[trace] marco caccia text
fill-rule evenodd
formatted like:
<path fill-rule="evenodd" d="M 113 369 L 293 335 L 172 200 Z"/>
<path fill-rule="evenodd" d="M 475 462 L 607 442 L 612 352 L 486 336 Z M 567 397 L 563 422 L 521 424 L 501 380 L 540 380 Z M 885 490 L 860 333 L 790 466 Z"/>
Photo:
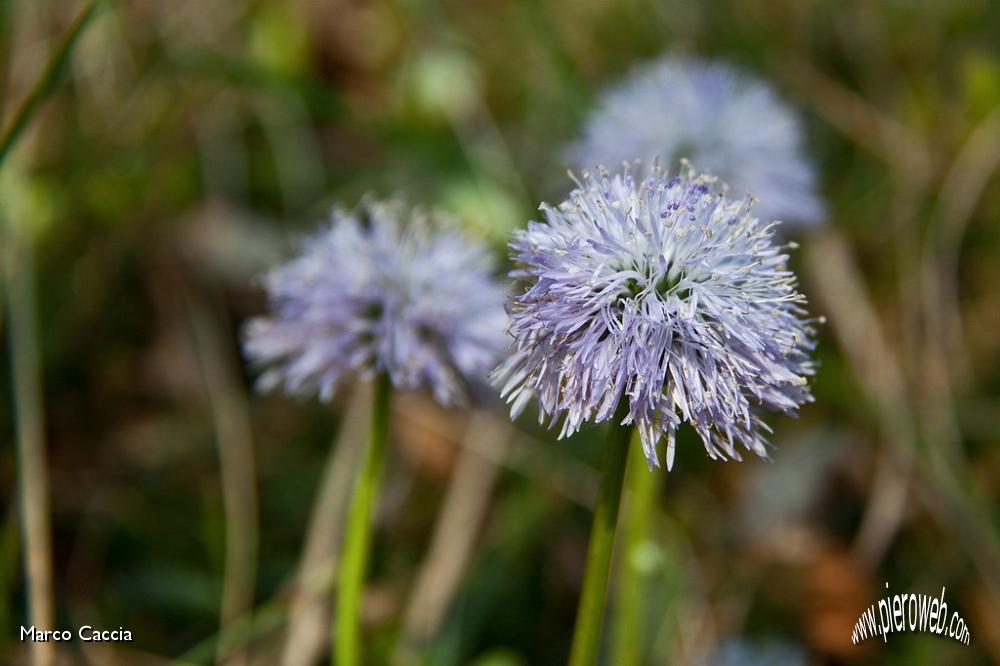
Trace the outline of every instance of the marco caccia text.
<path fill-rule="evenodd" d="M 75 638 L 84 642 L 132 642 L 132 632 L 121 627 L 110 630 L 97 629 L 89 625 L 83 625 L 74 633 L 68 629 L 58 630 L 39 630 L 34 627 L 20 627 L 20 640 L 36 642 L 61 642 L 70 641 Z"/>

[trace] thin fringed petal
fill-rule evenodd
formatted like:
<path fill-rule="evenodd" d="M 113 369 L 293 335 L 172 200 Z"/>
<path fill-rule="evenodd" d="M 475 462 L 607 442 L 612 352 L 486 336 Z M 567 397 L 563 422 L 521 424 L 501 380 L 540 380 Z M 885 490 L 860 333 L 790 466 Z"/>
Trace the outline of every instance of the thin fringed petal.
<path fill-rule="evenodd" d="M 495 265 L 486 247 L 469 239 L 440 217 L 433 220 L 407 209 L 401 201 L 367 202 L 356 211 L 334 210 L 329 225 L 302 243 L 301 255 L 268 273 L 264 281 L 269 298 L 270 314 L 249 321 L 244 329 L 244 352 L 253 365 L 263 370 L 257 385 L 261 391 L 282 387 L 289 393 L 329 399 L 348 375 L 387 372 L 396 388 L 428 390 L 443 405 L 466 400 L 470 386 L 481 385 L 506 348 L 505 288 L 491 275 Z"/>
<path fill-rule="evenodd" d="M 787 269 L 785 247 L 774 242 L 773 227 L 750 215 L 751 199 L 729 200 L 711 177 L 687 171 L 674 177 L 657 168 L 638 180 L 630 170 L 595 178 L 585 173 L 564 203 L 541 208 L 547 223 L 530 223 L 526 231 L 516 232 L 510 245 L 521 289 L 508 308 L 515 350 L 492 375 L 516 417 L 532 399 L 538 402 L 540 421 L 559 426 L 560 438 L 576 433 L 584 423 L 610 420 L 621 400 L 628 400 L 626 423 L 635 423 L 650 465 L 659 465 L 659 443 L 666 438 L 666 467 L 674 465 L 676 431 L 682 422 L 691 423 L 712 458 L 740 458 L 736 445 L 764 457 L 768 428 L 756 414 L 762 409 L 792 413 L 811 398 L 806 380 L 815 372 L 810 356 L 815 332 L 803 309 L 804 299 L 796 290 L 795 276 Z"/>

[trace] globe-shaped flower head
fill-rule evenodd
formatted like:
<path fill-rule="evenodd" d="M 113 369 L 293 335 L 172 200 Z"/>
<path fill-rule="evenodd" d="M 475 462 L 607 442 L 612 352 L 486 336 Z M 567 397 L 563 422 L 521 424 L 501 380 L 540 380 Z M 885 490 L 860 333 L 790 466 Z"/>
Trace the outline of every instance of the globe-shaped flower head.
<path fill-rule="evenodd" d="M 581 169 L 600 164 L 615 168 L 625 162 L 639 160 L 645 165 L 674 163 L 684 158 L 721 178 L 738 196 L 750 192 L 761 201 L 755 212 L 764 220 L 780 219 L 790 224 L 809 225 L 821 222 L 824 210 L 816 194 L 816 176 L 803 151 L 802 125 L 793 110 L 786 106 L 770 86 L 724 64 L 679 57 L 665 57 L 643 65 L 604 93 L 581 138 L 569 151 L 570 160 Z"/>
<path fill-rule="evenodd" d="M 281 385 L 289 393 L 329 398 L 340 383 L 351 374 L 387 373 L 397 389 L 429 389 L 440 403 L 449 404 L 467 399 L 469 388 L 482 383 L 507 346 L 503 304 L 507 292 L 491 275 L 494 264 L 486 247 L 471 241 L 442 218 L 408 211 L 402 202 L 367 202 L 354 212 L 336 208 L 328 226 L 303 242 L 300 256 L 273 270 L 265 279 L 271 314 L 250 321 L 245 330 L 245 353 L 251 362 L 264 370 L 257 385 L 264 390 Z"/>
<path fill-rule="evenodd" d="M 516 349 L 494 376 L 516 417 L 532 398 L 537 399 L 541 420 L 562 421 L 561 437 L 577 431 L 583 423 L 610 419 L 623 399 L 629 410 L 623 422 L 637 425 L 650 466 L 658 463 L 657 443 L 666 437 L 668 470 L 673 464 L 675 432 L 684 420 L 693 426 L 713 458 L 739 458 L 737 443 L 762 457 L 766 454 L 760 408 L 790 412 L 811 399 L 806 378 L 815 372 L 810 358 L 813 330 L 782 246 L 773 243 L 773 223 L 764 224 L 750 214 L 752 199 L 728 200 L 709 176 L 670 175 L 657 168 L 640 181 L 629 172 L 592 178 L 587 173 L 559 208 L 541 206 L 547 223 L 532 222 L 510 242 L 518 268 L 513 274 L 524 286 L 509 308 Z"/>

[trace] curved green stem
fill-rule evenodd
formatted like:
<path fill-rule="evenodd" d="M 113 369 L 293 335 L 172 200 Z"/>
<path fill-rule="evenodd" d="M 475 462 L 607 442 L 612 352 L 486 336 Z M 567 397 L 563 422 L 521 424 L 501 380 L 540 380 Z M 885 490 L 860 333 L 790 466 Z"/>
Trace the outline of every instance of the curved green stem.
<path fill-rule="evenodd" d="M 613 624 L 615 633 L 611 663 L 615 666 L 631 666 L 642 662 L 642 623 L 643 591 L 646 587 L 648 571 L 642 571 L 641 551 L 650 538 L 651 522 L 654 517 L 659 488 L 657 470 L 650 470 L 639 442 L 633 442 L 626 483 L 629 491 L 628 504 L 623 526 L 625 542 L 623 552 L 623 561 Z"/>
<path fill-rule="evenodd" d="M 335 666 L 358 666 L 361 662 L 361 635 L 360 614 L 366 568 L 371 544 L 373 511 L 383 471 L 390 417 L 391 381 L 383 372 L 375 381 L 374 398 L 369 443 L 360 472 L 355 482 L 340 568 L 337 594 L 332 656 Z"/>
<path fill-rule="evenodd" d="M 607 586 L 613 549 L 616 526 L 632 428 L 619 425 L 627 412 L 627 400 L 622 399 L 611 425 L 605 445 L 605 456 L 592 527 L 580 605 L 578 611 L 569 662 L 570 666 L 590 666 L 596 663 L 600 642 Z"/>

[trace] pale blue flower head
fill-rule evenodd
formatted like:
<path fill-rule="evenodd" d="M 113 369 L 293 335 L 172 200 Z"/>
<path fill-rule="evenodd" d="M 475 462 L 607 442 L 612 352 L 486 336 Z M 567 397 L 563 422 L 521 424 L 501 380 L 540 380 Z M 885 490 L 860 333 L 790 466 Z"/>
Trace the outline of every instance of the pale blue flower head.
<path fill-rule="evenodd" d="M 814 331 L 783 246 L 773 242 L 774 223 L 763 223 L 751 214 L 751 198 L 728 199 L 709 176 L 695 176 L 691 170 L 673 177 L 656 167 L 640 180 L 627 170 L 619 175 L 584 176 L 559 207 L 541 206 L 546 222 L 532 222 L 510 242 L 520 288 L 509 307 L 515 351 L 493 374 L 516 417 L 532 399 L 537 400 L 541 420 L 562 421 L 560 437 L 574 433 L 585 423 L 611 419 L 621 399 L 628 401 L 628 414 L 623 422 L 637 425 L 650 466 L 658 464 L 657 444 L 665 437 L 668 470 L 673 464 L 676 429 L 685 421 L 692 425 L 712 458 L 740 458 L 737 444 L 761 456 L 767 455 L 761 409 L 793 412 L 811 398 L 806 379 L 815 372 L 810 356 Z"/>
<path fill-rule="evenodd" d="M 667 56 L 640 66 L 604 93 L 583 132 L 582 138 L 569 149 L 569 158 L 580 170 L 602 165 L 612 168 L 637 160 L 647 167 L 657 161 L 670 165 L 682 158 L 719 177 L 739 197 L 750 191 L 760 202 L 754 211 L 765 221 L 778 219 L 795 226 L 820 224 L 825 213 L 817 192 L 816 175 L 803 150 L 803 133 L 799 118 L 767 84 L 724 64 L 689 58 Z"/>
<path fill-rule="evenodd" d="M 326 401 L 347 376 L 387 372 L 397 389 L 428 389 L 443 405 L 463 401 L 477 383 L 481 385 L 506 348 L 505 288 L 491 276 L 495 265 L 487 248 L 462 234 L 446 218 L 410 210 L 400 201 L 381 202 L 367 201 L 355 211 L 335 209 L 327 226 L 303 242 L 300 255 L 265 276 L 270 314 L 251 320 L 245 328 L 245 353 L 251 363 L 263 370 L 257 385 L 263 391 L 280 385 L 288 394 L 315 395 Z"/>

